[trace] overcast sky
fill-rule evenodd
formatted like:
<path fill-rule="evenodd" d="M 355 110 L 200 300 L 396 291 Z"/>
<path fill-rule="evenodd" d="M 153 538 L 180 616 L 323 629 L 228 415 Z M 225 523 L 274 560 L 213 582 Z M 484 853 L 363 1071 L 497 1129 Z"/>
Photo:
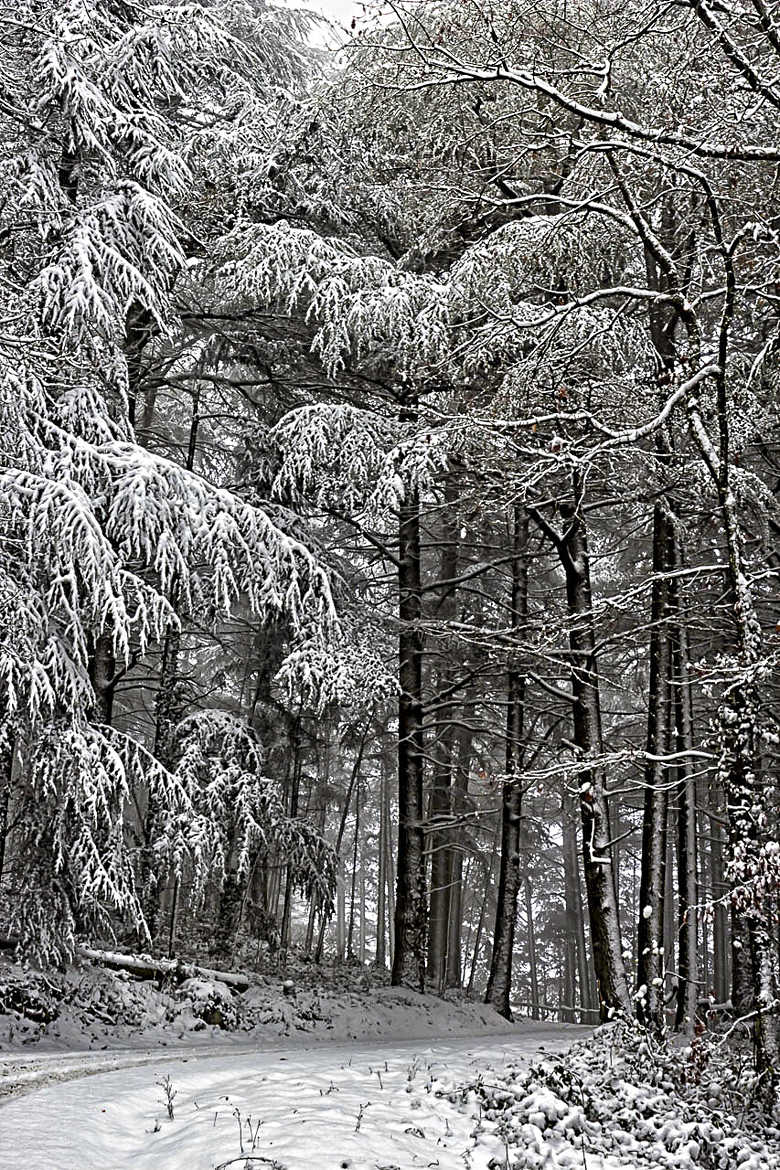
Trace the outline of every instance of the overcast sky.
<path fill-rule="evenodd" d="M 302 6 L 307 6 L 320 11 L 327 16 L 341 23 L 348 25 L 357 6 L 354 0 L 308 0 L 308 4 L 303 0 Z"/>

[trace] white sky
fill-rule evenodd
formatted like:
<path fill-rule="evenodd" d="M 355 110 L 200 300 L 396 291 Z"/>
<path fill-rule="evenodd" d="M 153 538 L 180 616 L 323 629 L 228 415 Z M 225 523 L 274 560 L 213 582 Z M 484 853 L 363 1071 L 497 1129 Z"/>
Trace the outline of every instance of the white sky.
<path fill-rule="evenodd" d="M 321 12 L 326 16 L 341 24 L 348 25 L 359 6 L 354 0 L 307 0 L 301 0 L 301 6 L 308 7 Z"/>
<path fill-rule="evenodd" d="M 343 22 L 351 19 L 353 12 L 358 5 L 353 0 L 316 0 L 311 6 L 320 10 L 326 15 Z"/>

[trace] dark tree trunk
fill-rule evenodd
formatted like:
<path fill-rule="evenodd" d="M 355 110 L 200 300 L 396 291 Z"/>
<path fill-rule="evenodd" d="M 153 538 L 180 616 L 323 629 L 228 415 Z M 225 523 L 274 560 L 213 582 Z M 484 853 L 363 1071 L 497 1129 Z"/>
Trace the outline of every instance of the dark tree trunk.
<path fill-rule="evenodd" d="M 648 759 L 644 771 L 644 806 L 639 903 L 638 952 L 638 1008 L 640 1019 L 655 1031 L 661 1033 L 665 1026 L 664 1003 L 664 920 L 666 873 L 668 797 L 667 769 L 660 758 L 668 754 L 670 743 L 671 689 L 671 646 L 669 634 L 669 588 L 667 575 L 671 565 L 670 550 L 672 535 L 665 502 L 661 499 L 655 503 L 653 533 L 653 580 L 652 584 L 647 744 Z"/>
<path fill-rule="evenodd" d="M 532 516 L 556 546 L 565 575 L 569 623 L 569 643 L 573 705 L 573 738 L 581 761 L 595 761 L 580 772 L 580 806 L 582 821 L 584 870 L 590 922 L 593 960 L 598 990 L 601 1019 L 606 1020 L 617 1012 L 632 1014 L 632 1005 L 623 957 L 613 865 L 612 849 L 604 767 L 597 761 L 603 754 L 603 741 L 599 682 L 585 519 L 581 509 L 583 484 L 579 472 L 573 476 L 574 502 L 561 508 L 566 529 L 559 535 L 534 508 Z"/>
<path fill-rule="evenodd" d="M 302 774 L 302 743 L 300 714 L 294 720 L 292 731 L 292 750 L 293 756 L 287 813 L 290 819 L 294 820 L 298 817 Z M 285 867 L 285 876 L 284 897 L 280 930 L 280 961 L 285 962 L 290 939 L 293 885 L 293 863 L 289 860 Z"/>
<path fill-rule="evenodd" d="M 127 312 L 125 334 L 125 349 L 128 371 L 128 415 L 131 426 L 136 427 L 138 400 L 143 382 L 143 353 L 156 330 L 154 318 L 148 309 L 134 301 Z"/>
<path fill-rule="evenodd" d="M 710 841 L 709 858 L 709 867 L 711 890 L 711 897 L 715 905 L 713 929 L 713 989 L 717 1002 L 726 1003 L 730 996 L 729 923 L 728 888 L 724 874 L 722 817 L 718 812 L 717 786 L 713 786 L 714 790 L 709 797 L 715 807 L 707 816 L 705 820 Z M 705 980 L 705 993 L 709 990 Z"/>
<path fill-rule="evenodd" d="M 393 828 L 391 810 L 391 784 L 394 777 L 394 773 L 391 765 L 389 773 L 386 777 L 385 790 L 385 806 L 386 828 L 385 841 L 387 914 L 388 930 L 388 955 L 391 971 L 394 962 L 395 946 L 394 928 L 395 912 L 395 854 L 393 838 Z"/>
<path fill-rule="evenodd" d="M 232 959 L 235 942 L 241 919 L 246 885 L 246 881 L 239 878 L 232 866 L 225 876 L 219 899 L 217 917 L 210 953 L 219 961 L 229 963 Z"/>
<path fill-rule="evenodd" d="M 343 875 L 344 869 L 341 849 L 353 793 L 358 782 L 371 722 L 370 717 L 367 721 L 360 740 L 343 805 L 334 848 L 339 860 L 339 871 L 337 897 L 337 933 L 338 937 L 337 948 L 339 958 L 343 958 L 345 938 L 345 924 Z M 322 915 L 315 954 L 315 961 L 320 962 L 322 958 L 326 920 Z"/>
<path fill-rule="evenodd" d="M 679 930 L 678 986 L 675 1027 L 692 1031 L 695 1025 L 698 997 L 698 948 L 697 905 L 699 901 L 696 818 L 696 779 L 692 756 L 683 754 L 692 752 L 694 746 L 693 707 L 689 670 L 690 656 L 687 621 L 683 608 L 677 578 L 670 582 L 670 601 L 674 623 L 672 639 L 674 684 L 674 720 L 676 749 L 681 756 L 677 771 L 677 877 Z M 682 568 L 683 560 L 679 540 L 674 537 L 675 568 Z"/>
<path fill-rule="evenodd" d="M 398 737 L 399 823 L 398 837 L 396 902 L 394 927 L 395 949 L 391 980 L 393 985 L 406 984 L 423 991 L 425 979 L 426 903 L 423 819 L 423 742 L 421 590 L 420 539 L 420 505 L 417 490 L 409 485 L 399 512 L 399 686 Z"/>
<path fill-rule="evenodd" d="M 430 810 L 433 823 L 445 819 L 447 828 L 433 831 L 429 836 L 431 855 L 430 904 L 428 927 L 427 979 L 433 991 L 441 994 L 446 984 L 447 958 L 452 897 L 453 857 L 451 820 L 452 812 L 452 781 L 455 745 L 454 717 L 456 705 L 452 697 L 458 666 L 449 643 L 449 625 L 457 617 L 457 593 L 455 583 L 458 567 L 457 483 L 451 474 L 446 480 L 441 521 L 441 542 L 440 585 L 437 591 L 435 617 L 445 626 L 439 642 L 444 661 L 438 672 L 439 709 L 437 714 L 433 750 L 433 778 Z"/>
<path fill-rule="evenodd" d="M 167 770 L 174 767 L 176 729 L 184 714 L 184 703 L 180 681 L 181 626 L 175 624 L 167 629 L 163 639 L 158 689 L 155 704 L 155 729 L 153 754 Z M 144 915 L 151 940 L 155 938 L 159 926 L 160 894 L 154 863 L 154 840 L 159 828 L 161 810 L 154 792 L 150 789 L 143 833 L 141 868 Z M 187 470 L 192 471 L 196 457 L 200 417 L 199 412 L 199 391 L 193 394 L 191 416 L 185 465 Z M 131 367 L 131 386 L 139 387 L 141 350 L 148 339 L 139 334 L 135 337 L 141 347 L 136 352 L 138 367 Z M 170 585 L 171 603 L 175 611 L 179 608 L 180 590 L 175 578 Z"/>
<path fill-rule="evenodd" d="M 531 1004 L 531 1017 L 535 1020 L 540 1019 L 540 997 L 534 916 L 529 876 L 526 872 L 524 883 L 529 971 Z"/>
<path fill-rule="evenodd" d="M 562 791 L 562 827 L 564 862 L 564 877 L 567 931 L 570 939 L 573 943 L 581 1011 L 581 1023 L 589 1022 L 589 1017 L 585 1013 L 594 1008 L 593 986 L 588 961 L 585 932 L 585 921 L 579 872 L 577 837 L 571 798 L 565 786 Z"/>
<path fill-rule="evenodd" d="M 521 776 L 524 752 L 525 677 L 521 667 L 517 644 L 527 625 L 528 613 L 528 514 L 519 504 L 514 510 L 512 526 L 511 597 L 510 604 L 512 635 L 515 646 L 511 652 L 507 680 L 506 777 L 502 785 L 502 813 L 499 880 L 493 950 L 485 999 L 502 1015 L 511 1020 L 512 965 L 520 883 L 520 842 L 522 791 Z"/>
<path fill-rule="evenodd" d="M 387 930 L 386 899 L 387 877 L 387 835 L 389 830 L 388 819 L 388 807 L 386 790 L 388 781 L 385 768 L 384 759 L 381 760 L 381 768 L 379 803 L 379 819 L 377 881 L 377 917 L 375 963 L 377 967 L 384 969 L 386 965 L 386 934 Z"/>
<path fill-rule="evenodd" d="M 353 945 L 356 907 L 356 894 L 358 877 L 361 819 L 361 790 L 360 777 L 358 777 L 355 795 L 355 823 L 353 843 L 352 870 L 350 893 L 350 908 L 347 932 L 346 951 L 347 959 L 351 960 L 354 956 Z"/>
<path fill-rule="evenodd" d="M 113 639 L 109 633 L 103 633 L 96 638 L 89 659 L 89 675 L 95 696 L 94 711 L 95 722 L 109 726 L 112 724 L 117 668 Z"/>
<path fill-rule="evenodd" d="M 447 987 L 453 989 L 461 988 L 463 981 L 463 966 L 462 943 L 464 880 L 463 871 L 463 861 L 467 838 L 462 820 L 454 829 L 451 839 L 451 893 L 450 902 L 446 981 Z M 468 786 L 473 746 L 472 713 L 477 694 L 471 686 L 466 695 L 463 706 L 463 723 L 458 730 L 456 760 L 452 791 L 452 810 L 454 818 L 462 818 L 466 812 L 468 804 Z"/>
<path fill-rule="evenodd" d="M 0 735 L 0 886 L 1 888 L 5 870 L 5 866 L 10 828 L 10 808 L 11 790 L 13 775 L 13 765 L 15 750 L 15 738 L 9 731 Z"/>

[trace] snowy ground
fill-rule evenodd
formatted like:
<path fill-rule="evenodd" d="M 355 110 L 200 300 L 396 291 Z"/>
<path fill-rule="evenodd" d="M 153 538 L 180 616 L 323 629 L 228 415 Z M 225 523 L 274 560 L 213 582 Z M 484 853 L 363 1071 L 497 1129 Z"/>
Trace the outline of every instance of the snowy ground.
<path fill-rule="evenodd" d="M 0 1095 L 3 1060 L 15 1053 L 72 1052 L 85 1050 L 174 1048 L 253 1043 L 256 1048 L 308 1040 L 332 1043 L 343 1041 L 367 1042 L 389 1036 L 399 1040 L 421 1037 L 508 1031 L 507 1022 L 486 1005 L 463 998 L 443 999 L 371 982 L 366 976 L 321 969 L 300 972 L 292 995 L 285 994 L 282 975 L 253 975 L 249 990 L 236 995 L 223 983 L 191 979 L 178 986 L 158 987 L 148 980 L 137 981 L 119 973 L 85 964 L 73 967 L 55 980 L 0 960 Z M 22 1010 L 13 1010 L 20 994 L 34 1002 Z M 219 1007 L 223 1026 L 214 1025 L 209 1007 Z"/>
<path fill-rule="evenodd" d="M 212 1055 L 193 1047 L 177 1055 L 126 1053 L 8 1057 L 9 1077 L 18 1086 L 22 1075 L 79 1076 L 0 1103 L 0 1165 L 6 1170 L 208 1170 L 225 1163 L 250 1170 L 276 1165 L 291 1170 L 407 1170 L 431 1166 L 443 1170 L 485 1170 L 494 1157 L 501 1166 L 506 1152 L 500 1140 L 481 1125 L 472 1107 L 447 1098 L 449 1089 L 482 1071 L 486 1075 L 545 1051 L 560 1051 L 588 1030 L 573 1027 L 528 1023 L 503 1036 L 433 1040 L 430 1035 L 413 1041 L 378 1041 L 301 1048 L 304 1038 L 286 1048 L 259 1048 Z M 168 1119 L 161 1082 L 168 1075 L 175 1094 L 172 1121 Z M 115 1072 L 98 1072 L 101 1060 L 123 1065 Z"/>

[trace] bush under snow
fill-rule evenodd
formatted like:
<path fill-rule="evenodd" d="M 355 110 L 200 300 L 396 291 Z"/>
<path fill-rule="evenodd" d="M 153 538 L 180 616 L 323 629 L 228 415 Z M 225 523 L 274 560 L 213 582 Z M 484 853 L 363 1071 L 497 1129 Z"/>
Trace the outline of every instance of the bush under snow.
<path fill-rule="evenodd" d="M 666 1170 L 775 1170 L 780 1163 L 780 1129 L 764 1115 L 756 1098 L 748 1052 L 741 1068 L 733 1050 L 718 1045 L 717 1037 L 697 1037 L 689 1048 L 659 1047 L 638 1025 L 619 1022 L 602 1027 L 594 1038 L 575 1044 L 565 1056 L 530 1068 L 515 1068 L 500 1077 L 480 1075 L 468 1084 L 452 1088 L 446 1095 L 478 1107 L 478 1126 L 495 1134 L 497 1155 L 490 1164 L 498 1170 L 552 1170 L 574 1166 L 614 1170 L 637 1170 L 641 1167 Z"/>

